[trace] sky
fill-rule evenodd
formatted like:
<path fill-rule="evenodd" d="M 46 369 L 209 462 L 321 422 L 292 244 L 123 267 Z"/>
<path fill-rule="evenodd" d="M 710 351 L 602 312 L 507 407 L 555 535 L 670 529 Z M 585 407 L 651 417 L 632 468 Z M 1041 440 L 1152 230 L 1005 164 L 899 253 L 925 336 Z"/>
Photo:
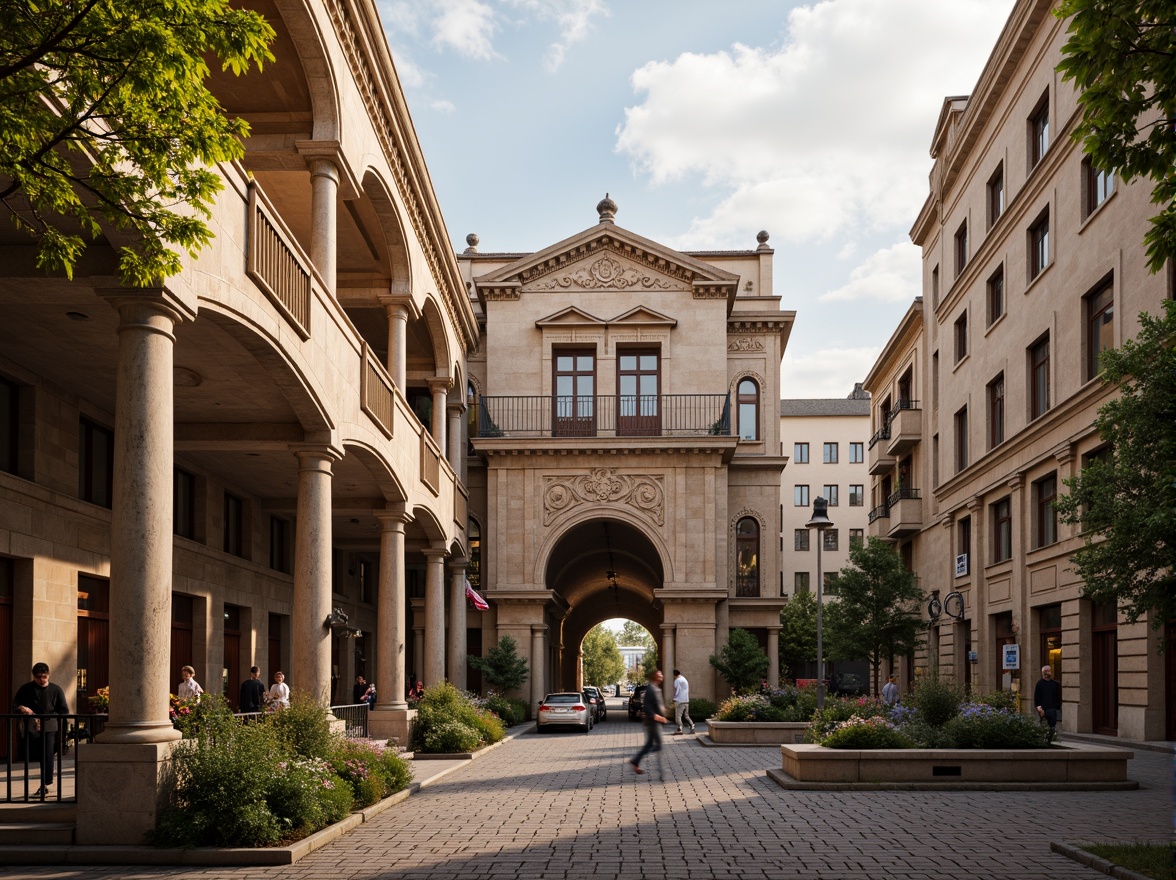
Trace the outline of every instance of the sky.
<path fill-rule="evenodd" d="M 945 97 L 970 94 L 1013 6 L 1013 0 L 612 0 L 377 0 L 380 12 L 453 247 L 464 251 L 467 233 L 478 234 L 481 252 L 532 252 L 597 224 L 596 204 L 607 194 L 618 204 L 617 225 L 678 250 L 752 250 L 762 229 L 774 250 L 774 292 L 797 317 L 782 364 L 782 398 L 844 398 L 866 374 L 920 289 L 921 259 L 908 234 L 927 196 L 931 139 Z"/>

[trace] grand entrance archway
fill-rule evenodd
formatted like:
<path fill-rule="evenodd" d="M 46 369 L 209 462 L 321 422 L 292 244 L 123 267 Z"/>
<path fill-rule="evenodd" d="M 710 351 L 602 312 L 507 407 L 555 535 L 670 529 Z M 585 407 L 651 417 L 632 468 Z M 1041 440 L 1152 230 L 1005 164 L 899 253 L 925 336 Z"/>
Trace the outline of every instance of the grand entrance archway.
<path fill-rule="evenodd" d="M 560 606 L 566 609 L 552 640 L 556 653 L 556 665 L 553 685 L 561 689 L 578 689 L 579 651 L 584 637 L 595 624 L 614 618 L 627 618 L 639 623 L 653 635 L 660 653 L 663 610 L 656 591 L 665 583 L 662 559 L 652 541 L 635 526 L 621 520 L 602 517 L 576 524 L 560 538 L 549 558 L 545 578 L 546 586 L 558 597 Z"/>

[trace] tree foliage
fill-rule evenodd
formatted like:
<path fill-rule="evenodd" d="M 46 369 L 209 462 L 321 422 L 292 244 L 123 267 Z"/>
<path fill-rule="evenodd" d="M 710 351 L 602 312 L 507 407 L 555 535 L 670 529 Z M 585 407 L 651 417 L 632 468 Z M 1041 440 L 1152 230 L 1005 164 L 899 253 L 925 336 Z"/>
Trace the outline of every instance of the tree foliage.
<path fill-rule="evenodd" d="M 816 597 L 810 592 L 795 594 L 781 611 L 780 616 L 782 627 L 779 639 L 779 653 L 781 670 L 792 678 L 796 678 L 803 664 L 816 660 Z"/>
<path fill-rule="evenodd" d="M 528 661 L 517 654 L 517 644 L 512 636 L 502 636 L 483 658 L 471 655 L 467 658 L 469 665 L 481 672 L 486 683 L 503 692 L 518 690 L 528 678 Z"/>
<path fill-rule="evenodd" d="M 659 654 L 656 646 L 650 646 L 642 656 L 640 674 L 640 681 L 648 681 L 655 671 L 659 668 L 660 662 Z"/>
<path fill-rule="evenodd" d="M 617 642 L 613 633 L 602 625 L 596 625 L 585 637 L 581 645 L 583 678 L 585 684 L 591 684 L 599 686 L 618 681 L 625 671 L 624 663 L 617 646 Z"/>
<path fill-rule="evenodd" d="M 1082 117 L 1073 135 L 1096 168 L 1117 173 L 1125 182 L 1139 177 L 1153 180 L 1152 200 L 1160 209 L 1145 237 L 1149 266 L 1154 273 L 1176 256 L 1176 138 L 1172 137 L 1171 120 L 1176 114 L 1176 6 L 1169 0 L 1063 0 L 1055 14 L 1068 21 L 1068 38 L 1058 70 L 1079 89 Z"/>
<path fill-rule="evenodd" d="M 1062 522 L 1080 524 L 1085 534 L 1084 546 L 1071 558 L 1084 582 L 1083 594 L 1096 601 L 1114 602 L 1133 621 L 1154 610 L 1153 624 L 1157 626 L 1176 614 L 1176 301 L 1166 300 L 1162 318 L 1141 314 L 1141 332 L 1118 349 L 1103 352 L 1100 359 L 1103 383 L 1120 386 L 1121 395 L 1100 407 L 1095 423 L 1102 438 L 1109 444 L 1106 453 L 1093 458 L 1077 476 L 1064 481 L 1070 494 L 1060 496 L 1056 504 Z"/>
<path fill-rule="evenodd" d="M 839 599 L 826 607 L 824 618 L 825 637 L 828 654 L 847 658 L 867 655 L 873 668 L 874 692 L 878 693 L 880 664 L 884 660 L 909 653 L 919 645 L 922 622 L 918 604 L 923 597 L 912 573 L 907 571 L 895 547 L 880 539 L 872 537 L 865 543 L 853 543 L 850 549 L 850 566 L 842 569 L 838 579 Z"/>
<path fill-rule="evenodd" d="M 730 629 L 728 641 L 717 655 L 710 655 L 709 663 L 722 675 L 725 681 L 738 691 L 746 692 L 758 689 L 766 675 L 770 664 L 769 658 L 751 633 L 741 628 Z"/>
<path fill-rule="evenodd" d="M 11 222 L 35 243 L 38 267 L 70 276 L 87 245 L 103 233 L 120 241 L 120 271 L 127 284 L 152 285 L 180 270 L 180 257 L 170 245 L 195 253 L 213 237 L 204 221 L 222 181 L 208 165 L 241 157 L 248 126 L 242 118 L 228 119 L 206 85 L 210 60 L 239 75 L 274 58 L 268 49 L 275 32 L 258 12 L 231 8 L 227 0 L 28 0 L 0 4 L 0 201 Z"/>
<path fill-rule="evenodd" d="M 644 627 L 632 620 L 625 620 L 620 632 L 617 636 L 616 643 L 623 646 L 643 646 L 647 648 L 653 648 L 655 643 L 651 635 Z"/>

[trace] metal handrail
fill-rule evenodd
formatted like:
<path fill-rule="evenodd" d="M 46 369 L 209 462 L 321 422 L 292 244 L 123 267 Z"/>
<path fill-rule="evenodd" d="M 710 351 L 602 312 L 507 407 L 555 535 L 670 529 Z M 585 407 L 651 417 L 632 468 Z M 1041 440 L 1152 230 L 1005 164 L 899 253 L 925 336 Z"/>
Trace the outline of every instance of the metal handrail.
<path fill-rule="evenodd" d="M 892 507 L 902 500 L 915 499 L 921 498 L 921 494 L 919 489 L 910 487 L 900 487 L 889 495 L 887 499 L 887 506 Z"/>
<path fill-rule="evenodd" d="M 889 504 L 882 504 L 873 508 L 869 513 L 867 522 L 872 523 L 881 518 L 889 518 Z"/>
<path fill-rule="evenodd" d="M 76 803 L 78 784 L 75 767 L 74 794 L 66 795 L 60 782 L 63 769 L 67 767 L 67 756 L 75 744 L 91 740 L 105 725 L 106 715 L 78 714 L 35 716 L 18 713 L 0 714 L 4 724 L 4 733 L 0 743 L 5 772 L 4 785 L 0 803 L 24 803 L 39 802 L 41 798 L 34 798 L 33 793 L 42 786 L 42 763 L 47 760 L 54 763 L 54 785 L 44 800 L 56 803 Z"/>
<path fill-rule="evenodd" d="M 887 422 L 887 431 L 898 416 L 903 410 L 920 410 L 919 401 L 915 400 L 899 399 L 890 413 Z M 889 435 L 885 439 L 889 439 Z"/>
<path fill-rule="evenodd" d="M 880 428 L 871 438 L 868 445 L 868 448 L 872 449 L 880 440 L 890 440 L 890 420 L 889 416 L 884 427 Z"/>
<path fill-rule="evenodd" d="M 678 394 L 670 395 L 581 395 L 480 396 L 478 403 L 478 438 L 503 437 L 615 437 L 622 438 L 648 436 L 731 436 L 730 398 L 728 394 Z"/>

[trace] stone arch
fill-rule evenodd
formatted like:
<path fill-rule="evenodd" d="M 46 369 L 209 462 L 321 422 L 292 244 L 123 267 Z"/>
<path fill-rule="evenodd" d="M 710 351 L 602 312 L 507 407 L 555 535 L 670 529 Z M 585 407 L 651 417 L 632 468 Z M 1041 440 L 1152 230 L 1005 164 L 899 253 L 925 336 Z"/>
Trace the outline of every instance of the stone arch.
<path fill-rule="evenodd" d="M 363 174 L 362 188 L 364 197 L 368 200 L 377 218 L 385 247 L 385 268 L 388 273 L 393 291 L 408 290 L 411 285 L 412 271 L 412 260 L 411 251 L 407 246 L 408 238 L 405 233 L 402 216 L 390 189 L 376 168 L 369 167 Z"/>
<path fill-rule="evenodd" d="M 732 588 L 736 582 L 738 568 L 736 559 L 737 545 L 737 531 L 739 522 L 747 517 L 755 520 L 759 528 L 760 586 L 762 592 L 764 585 L 762 560 L 765 546 L 765 536 L 767 532 L 767 518 L 757 510 L 745 507 L 733 515 L 729 523 L 728 532 L 728 548 L 727 552 L 728 566 L 728 589 Z"/>
<path fill-rule="evenodd" d="M 416 506 L 412 512 L 413 519 L 431 542 L 444 542 L 448 543 L 449 539 L 444 526 L 433 511 L 423 506 Z"/>
<path fill-rule="evenodd" d="M 313 121 L 311 139 L 317 141 L 341 141 L 341 115 L 338 91 L 335 84 L 338 74 L 334 70 L 318 20 L 307 0 L 272 0 L 298 53 L 310 96 Z"/>
<path fill-rule="evenodd" d="M 425 323 L 433 346 L 435 375 L 452 377 L 450 347 L 444 318 L 433 296 L 429 295 L 425 299 L 422 309 L 422 319 Z"/>
<path fill-rule="evenodd" d="M 553 552 L 572 529 L 585 523 L 596 521 L 615 520 L 633 527 L 648 541 L 656 552 L 661 566 L 663 583 L 673 582 L 674 578 L 672 557 L 661 535 L 651 528 L 649 522 L 631 511 L 619 506 L 593 507 L 582 509 L 553 527 L 540 546 L 535 558 L 535 564 L 530 575 L 534 583 L 545 583 Z"/>
<path fill-rule="evenodd" d="M 370 444 L 365 441 L 352 438 L 343 438 L 342 444 L 346 453 L 355 456 L 371 476 L 373 484 L 378 488 L 385 500 L 390 503 L 407 501 L 408 496 L 400 477 L 394 472 L 386 459 Z"/>

